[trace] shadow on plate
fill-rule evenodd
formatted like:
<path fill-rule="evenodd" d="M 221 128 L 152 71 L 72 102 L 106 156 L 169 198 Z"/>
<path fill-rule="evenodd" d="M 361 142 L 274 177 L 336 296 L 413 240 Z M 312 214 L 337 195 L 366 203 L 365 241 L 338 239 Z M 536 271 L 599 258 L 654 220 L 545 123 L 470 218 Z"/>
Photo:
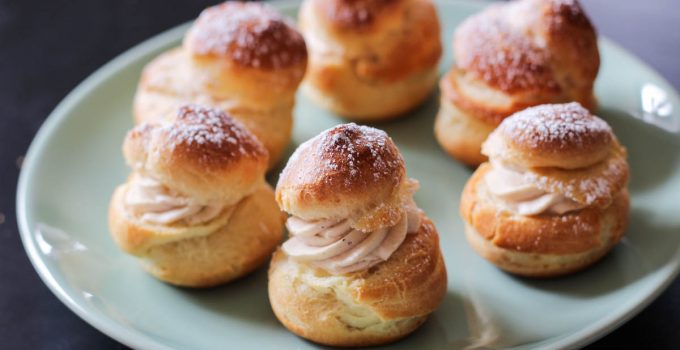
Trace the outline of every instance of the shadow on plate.
<path fill-rule="evenodd" d="M 176 288 L 177 292 L 183 296 L 186 300 L 214 313 L 223 315 L 230 318 L 234 317 L 269 328 L 276 328 L 281 327 L 274 315 L 268 299 L 267 284 L 267 277 L 268 263 L 254 272 L 242 278 L 224 285 L 207 289 L 194 289 Z"/>
<path fill-rule="evenodd" d="M 285 167 L 289 159 L 297 148 L 299 144 L 293 141 L 291 141 L 284 152 L 280 160 L 275 167 L 268 171 L 266 175 L 266 180 L 274 189 L 278 181 L 278 177 Z"/>
<path fill-rule="evenodd" d="M 209 289 L 197 290 L 177 288 L 178 293 L 182 294 L 185 299 L 209 311 L 229 317 L 236 317 L 269 328 L 276 328 L 284 330 L 283 326 L 277 321 L 271 309 L 267 295 L 267 268 L 263 267 L 250 275 L 226 285 Z M 454 292 L 449 290 L 440 306 L 421 327 L 405 338 L 399 341 L 399 345 L 405 348 L 463 348 L 469 345 L 471 341 L 468 336 L 469 332 L 467 322 L 465 318 L 466 308 L 462 297 Z M 330 348 L 309 342 L 308 343 L 320 348 Z M 378 349 L 390 347 L 388 346 L 375 348 Z"/>
<path fill-rule="evenodd" d="M 399 348 L 412 349 L 454 349 L 463 348 L 469 344 L 468 336 L 468 331 L 464 315 L 463 298 L 454 291 L 449 290 L 445 296 L 440 306 L 427 320 L 424 324 L 411 334 L 398 342 Z M 375 349 L 387 349 L 391 346 L 376 347 Z"/>

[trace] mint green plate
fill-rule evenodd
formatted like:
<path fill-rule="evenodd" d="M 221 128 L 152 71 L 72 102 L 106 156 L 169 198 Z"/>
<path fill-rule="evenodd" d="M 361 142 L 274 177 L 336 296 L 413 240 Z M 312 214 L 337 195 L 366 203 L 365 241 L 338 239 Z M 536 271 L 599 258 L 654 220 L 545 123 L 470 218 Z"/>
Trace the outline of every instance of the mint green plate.
<path fill-rule="evenodd" d="M 601 106 L 599 114 L 610 122 L 622 143 L 628 148 L 631 167 L 632 214 L 626 238 L 601 262 L 584 272 L 570 277 L 544 281 L 522 279 L 503 273 L 476 255 L 467 245 L 458 213 L 459 196 L 471 170 L 448 158 L 435 143 L 432 130 L 437 106 L 436 96 L 406 119 L 378 125 L 393 137 L 405 157 L 410 176 L 420 180 L 421 188 L 415 199 L 435 222 L 439 230 L 449 276 L 449 287 L 443 303 L 419 331 L 390 348 L 460 348 L 467 347 L 570 348 L 584 345 L 614 329 L 650 303 L 676 276 L 680 262 L 680 134 L 680 100 L 668 83 L 640 61 L 605 39 L 601 40 L 602 65 L 596 90 Z M 120 252 L 109 237 L 107 226 L 107 206 L 114 187 L 124 181 L 128 172 L 121 154 L 121 144 L 126 131 L 132 127 L 131 102 L 142 66 L 162 51 L 178 44 L 188 25 L 182 25 L 145 42 L 116 58 L 84 81 L 53 111 L 36 136 L 25 160 L 18 187 L 17 213 L 23 244 L 39 275 L 60 300 L 93 326 L 121 342 L 135 348 L 164 349 L 204 349 L 229 348 L 252 349 L 313 348 L 318 347 L 291 334 L 277 322 L 269 306 L 266 290 L 266 266 L 246 278 L 225 286 L 207 290 L 187 290 L 168 286 L 143 273 L 134 259 Z M 312 105 L 306 98 L 299 97 L 292 148 L 325 129 L 344 121 Z M 451 63 L 450 42 L 454 28 L 463 18 L 481 9 L 484 3 L 441 1 L 439 7 L 447 53 L 441 64 L 442 73 Z M 287 15 L 295 16 L 296 4 L 276 3 Z"/>

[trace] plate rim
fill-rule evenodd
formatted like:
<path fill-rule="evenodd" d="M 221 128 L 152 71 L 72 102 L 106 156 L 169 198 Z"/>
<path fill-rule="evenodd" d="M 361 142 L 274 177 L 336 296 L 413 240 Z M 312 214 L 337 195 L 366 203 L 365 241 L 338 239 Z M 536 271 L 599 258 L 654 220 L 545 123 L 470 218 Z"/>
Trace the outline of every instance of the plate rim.
<path fill-rule="evenodd" d="M 28 186 L 33 178 L 36 158 L 54 131 L 69 115 L 69 111 L 102 82 L 109 79 L 132 62 L 177 40 L 193 20 L 172 27 L 148 38 L 121 53 L 91 73 L 63 98 L 43 122 L 34 136 L 25 155 L 19 176 L 16 194 L 16 208 L 17 224 L 22 244 L 31 263 L 42 281 L 54 295 L 76 315 L 99 331 L 119 342 L 132 348 L 155 349 L 172 349 L 171 347 L 139 331 L 134 330 L 110 318 L 89 312 L 70 296 L 64 287 L 49 270 L 43 256 L 40 252 L 36 238 L 30 227 L 27 203 Z M 626 303 L 599 320 L 581 329 L 553 342 L 539 345 L 538 348 L 561 348 L 570 349 L 582 347 L 601 338 L 631 319 L 646 307 L 668 288 L 680 272 L 680 246 L 674 256 L 655 271 L 661 273 L 661 282 L 656 285 L 645 288 L 642 299 Z M 680 93 L 659 73 L 635 54 L 604 36 L 598 34 L 598 41 L 627 56 L 648 75 L 665 84 L 664 89 L 680 100 Z M 477 6 L 495 2 L 486 0 L 482 2 L 469 0 L 433 0 L 438 3 L 455 3 L 467 6 Z M 279 8 L 298 5 L 300 0 L 274 0 L 267 3 L 274 7 Z"/>

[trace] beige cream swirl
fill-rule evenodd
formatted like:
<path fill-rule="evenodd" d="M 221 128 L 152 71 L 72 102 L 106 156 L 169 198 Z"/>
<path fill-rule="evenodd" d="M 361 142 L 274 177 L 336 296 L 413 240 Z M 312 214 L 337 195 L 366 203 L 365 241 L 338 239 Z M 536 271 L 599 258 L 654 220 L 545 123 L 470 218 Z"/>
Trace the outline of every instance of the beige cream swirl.
<path fill-rule="evenodd" d="M 408 233 L 416 232 L 420 228 L 421 213 L 418 208 L 410 204 L 406 208 L 400 221 L 395 226 L 383 228 L 370 232 L 363 232 L 352 228 L 348 219 L 307 221 L 294 216 L 289 218 L 286 224 L 291 238 L 283 244 L 282 248 L 284 252 L 293 258 L 310 263 L 332 274 L 344 274 L 366 269 L 388 259 L 399 247 Z"/>
<path fill-rule="evenodd" d="M 485 179 L 487 187 L 491 193 L 503 203 L 506 208 L 521 215 L 562 214 L 583 208 L 585 205 L 574 201 L 559 193 L 550 193 L 540 189 L 527 177 L 522 169 L 512 167 L 500 161 L 491 159 L 492 169 L 486 174 Z"/>
<path fill-rule="evenodd" d="M 208 222 L 218 216 L 225 207 L 218 203 L 198 203 L 190 198 L 177 193 L 151 177 L 140 175 L 135 175 L 128 184 L 128 189 L 125 198 L 125 205 L 131 213 L 145 223 L 167 225 L 182 221 L 189 225 L 196 225 Z"/>

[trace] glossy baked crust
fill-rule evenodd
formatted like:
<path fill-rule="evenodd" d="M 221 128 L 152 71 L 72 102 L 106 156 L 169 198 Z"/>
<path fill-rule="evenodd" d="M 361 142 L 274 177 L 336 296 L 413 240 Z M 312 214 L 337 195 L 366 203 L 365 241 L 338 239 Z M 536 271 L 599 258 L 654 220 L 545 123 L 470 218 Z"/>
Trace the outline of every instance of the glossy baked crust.
<path fill-rule="evenodd" d="M 334 218 L 350 218 L 353 222 L 353 227 L 368 231 L 396 224 L 402 215 L 404 199 L 412 194 L 413 184 L 407 179 L 404 161 L 395 144 L 385 132 L 371 127 L 361 126 L 352 123 L 340 125 L 325 131 L 300 146 L 289 160 L 287 165 L 281 174 L 276 189 L 276 198 L 283 211 L 307 220 Z"/>
<path fill-rule="evenodd" d="M 355 120 L 381 120 L 395 117 L 413 108 L 425 100 L 435 86 L 437 77 L 437 64 L 441 55 L 440 27 L 435 8 L 430 0 L 397 0 L 393 1 L 375 0 L 352 1 L 344 0 L 306 0 L 301 7 L 299 21 L 310 51 L 310 64 L 303 89 L 315 102 L 336 113 Z"/>

